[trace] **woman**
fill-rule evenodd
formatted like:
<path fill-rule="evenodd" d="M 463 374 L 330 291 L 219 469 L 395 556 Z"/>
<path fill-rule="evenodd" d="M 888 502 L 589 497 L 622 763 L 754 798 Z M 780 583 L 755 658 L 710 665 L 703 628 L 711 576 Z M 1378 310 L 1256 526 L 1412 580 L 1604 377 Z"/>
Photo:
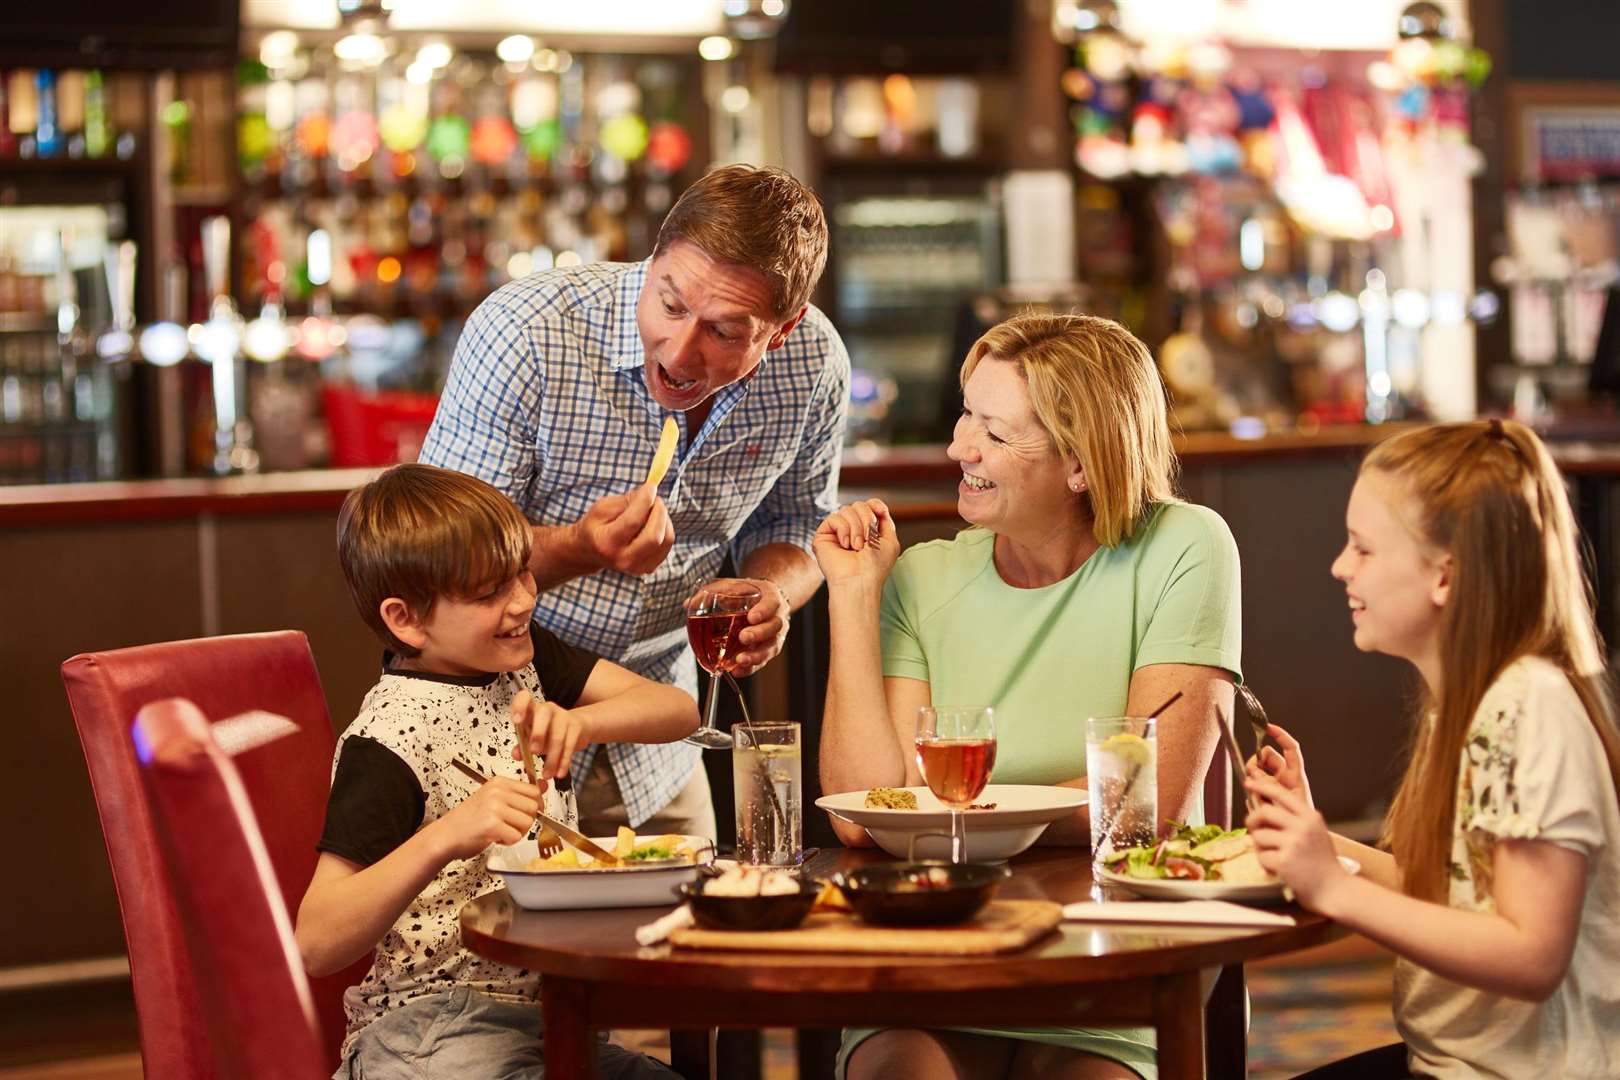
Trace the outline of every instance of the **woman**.
<path fill-rule="evenodd" d="M 960 373 L 965 404 L 948 455 L 962 467 L 958 511 L 973 526 L 952 540 L 919 544 L 901 557 L 892 518 L 878 499 L 846 506 L 822 523 L 814 549 L 828 581 L 832 648 L 820 762 L 824 791 L 921 784 L 912 749 L 920 705 L 994 705 L 999 746 L 992 781 L 1084 787 L 1086 717 L 1146 714 L 1179 690 L 1182 698 L 1160 718 L 1158 786 L 1161 818 L 1200 818 L 1202 779 L 1240 671 L 1239 563 L 1231 534 L 1215 512 L 1178 501 L 1163 387 L 1148 349 L 1121 325 L 1093 316 L 1023 315 L 993 327 L 972 347 Z M 839 1061 L 851 1078 L 961 1076 L 1155 1077 L 1150 1030 L 847 1031 Z M 1086 844 L 1090 821 L 1084 809 L 1046 831 L 1045 843 Z M 865 831 L 834 820 L 841 838 L 851 846 L 871 843 Z"/>

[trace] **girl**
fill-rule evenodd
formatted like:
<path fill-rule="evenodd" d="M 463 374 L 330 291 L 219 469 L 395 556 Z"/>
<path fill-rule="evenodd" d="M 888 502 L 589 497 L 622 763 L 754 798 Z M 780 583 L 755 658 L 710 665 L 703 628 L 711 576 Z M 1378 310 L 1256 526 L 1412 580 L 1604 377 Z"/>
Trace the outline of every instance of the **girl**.
<path fill-rule="evenodd" d="M 1426 694 L 1409 766 L 1387 819 L 1386 853 L 1329 834 L 1313 807 L 1298 744 L 1278 727 L 1270 728 L 1282 750 L 1251 761 L 1246 786 L 1261 799 L 1247 819 L 1263 866 L 1282 877 L 1303 904 L 1385 945 L 1398 955 L 1393 1011 L 1404 1043 L 1317 1070 L 1311 1077 L 1358 1076 L 1613 1078 L 1620 1075 L 1620 827 L 1620 745 L 1587 591 L 1580 572 L 1575 526 L 1561 479 L 1540 439 L 1520 424 L 1495 420 L 1433 427 L 1393 437 L 1368 454 L 1348 504 L 1348 541 L 1331 571 L 1346 586 L 1357 648 L 1402 657 L 1418 668 Z M 1360 860 L 1361 874 L 1346 873 L 1335 853 Z"/>

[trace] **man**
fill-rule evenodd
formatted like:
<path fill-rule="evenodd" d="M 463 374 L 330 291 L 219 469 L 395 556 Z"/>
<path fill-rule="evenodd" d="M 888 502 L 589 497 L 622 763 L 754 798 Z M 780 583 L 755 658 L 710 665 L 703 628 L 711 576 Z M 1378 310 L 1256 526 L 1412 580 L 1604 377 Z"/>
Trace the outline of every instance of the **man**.
<path fill-rule="evenodd" d="M 750 613 L 736 674 L 756 671 L 781 651 L 791 611 L 806 602 L 822 582 L 809 548 L 818 523 L 835 509 L 840 450 L 847 411 L 850 361 L 827 317 L 807 303 L 825 264 L 828 227 L 816 196 L 783 170 L 735 165 L 714 170 L 686 191 L 665 218 L 651 259 L 639 264 L 598 264 L 539 272 L 498 289 L 469 317 L 420 460 L 480 476 L 511 497 L 535 528 L 532 569 L 541 588 L 534 616 L 548 631 L 643 674 L 697 692 L 696 665 L 686 639 L 684 604 L 716 574 L 726 553 L 763 596 Z M 574 759 L 582 828 L 603 835 L 620 823 L 645 831 L 715 834 L 713 806 L 697 746 L 621 744 L 590 747 Z M 656 490 L 644 481 L 667 416 L 679 424 L 677 459 Z"/>

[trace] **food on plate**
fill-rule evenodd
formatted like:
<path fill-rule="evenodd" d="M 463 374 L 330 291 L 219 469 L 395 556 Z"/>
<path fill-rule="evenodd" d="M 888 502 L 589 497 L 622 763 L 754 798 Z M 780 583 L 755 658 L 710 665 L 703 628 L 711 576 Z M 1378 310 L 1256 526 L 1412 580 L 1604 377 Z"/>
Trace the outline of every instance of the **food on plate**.
<path fill-rule="evenodd" d="M 876 787 L 867 792 L 864 805 L 869 808 L 915 810 L 919 808 L 916 793 L 890 787 Z"/>
<path fill-rule="evenodd" d="M 847 912 L 854 911 L 843 893 L 836 885 L 829 881 L 822 884 L 813 906 L 815 910 L 829 910 Z"/>
<path fill-rule="evenodd" d="M 1190 826 L 1171 821 L 1176 830 L 1171 836 L 1154 844 L 1124 849 L 1107 861 L 1107 868 L 1115 873 L 1134 878 L 1219 881 L 1234 884 L 1265 884 L 1279 880 L 1261 867 L 1252 839 L 1244 829 L 1226 830 L 1217 825 Z"/>
<path fill-rule="evenodd" d="M 667 834 L 641 844 L 636 844 L 636 833 L 625 827 L 620 827 L 611 852 L 625 865 L 658 861 L 682 860 L 688 863 L 696 863 L 698 854 L 686 837 L 678 834 Z M 595 869 L 607 871 L 615 868 L 610 866 L 599 866 L 587 855 L 583 856 L 565 843 L 563 849 L 549 856 L 533 859 L 523 868 L 528 871 Z"/>
<path fill-rule="evenodd" d="M 679 436 L 679 428 L 674 416 L 665 419 L 658 445 L 648 471 L 646 483 L 656 488 L 665 476 L 673 460 Z"/>
<path fill-rule="evenodd" d="M 798 879 L 788 871 L 739 866 L 729 869 L 704 883 L 702 891 L 705 896 L 744 897 L 798 894 L 801 887 Z"/>
<path fill-rule="evenodd" d="M 978 803 L 970 804 L 966 809 L 969 811 L 982 811 L 993 810 L 997 808 L 997 803 L 993 802 L 988 802 L 984 803 Z"/>

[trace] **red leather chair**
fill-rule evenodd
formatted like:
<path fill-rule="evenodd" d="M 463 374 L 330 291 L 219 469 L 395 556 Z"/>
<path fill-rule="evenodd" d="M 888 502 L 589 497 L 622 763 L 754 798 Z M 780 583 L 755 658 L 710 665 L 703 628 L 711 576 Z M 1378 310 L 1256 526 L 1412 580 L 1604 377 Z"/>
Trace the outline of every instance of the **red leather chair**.
<path fill-rule="evenodd" d="M 202 712 L 188 700 L 173 698 L 147 705 L 137 714 L 132 735 L 159 841 L 219 1075 L 277 1080 L 316 1080 L 332 1075 L 310 988 L 293 937 L 293 925 L 242 779 L 231 758 L 220 749 Z"/>
<path fill-rule="evenodd" d="M 86 759 L 122 913 L 138 1013 L 146 1075 L 167 1080 L 210 1080 L 219 1077 L 206 1035 L 194 1019 L 200 1014 L 197 971 L 186 949 L 181 919 L 165 875 L 157 830 L 129 735 L 138 710 L 157 700 L 184 696 L 210 717 L 224 718 L 252 710 L 266 710 L 291 718 L 298 732 L 243 754 L 234 764 L 262 830 L 262 839 L 287 911 L 296 911 L 314 871 L 329 785 L 334 735 L 308 641 L 302 632 L 285 631 L 172 642 L 75 656 L 62 664 L 62 675 Z M 344 1027 L 341 993 L 362 978 L 369 961 L 361 961 L 347 971 L 312 982 L 311 989 L 331 1068 L 335 1071 Z"/>

